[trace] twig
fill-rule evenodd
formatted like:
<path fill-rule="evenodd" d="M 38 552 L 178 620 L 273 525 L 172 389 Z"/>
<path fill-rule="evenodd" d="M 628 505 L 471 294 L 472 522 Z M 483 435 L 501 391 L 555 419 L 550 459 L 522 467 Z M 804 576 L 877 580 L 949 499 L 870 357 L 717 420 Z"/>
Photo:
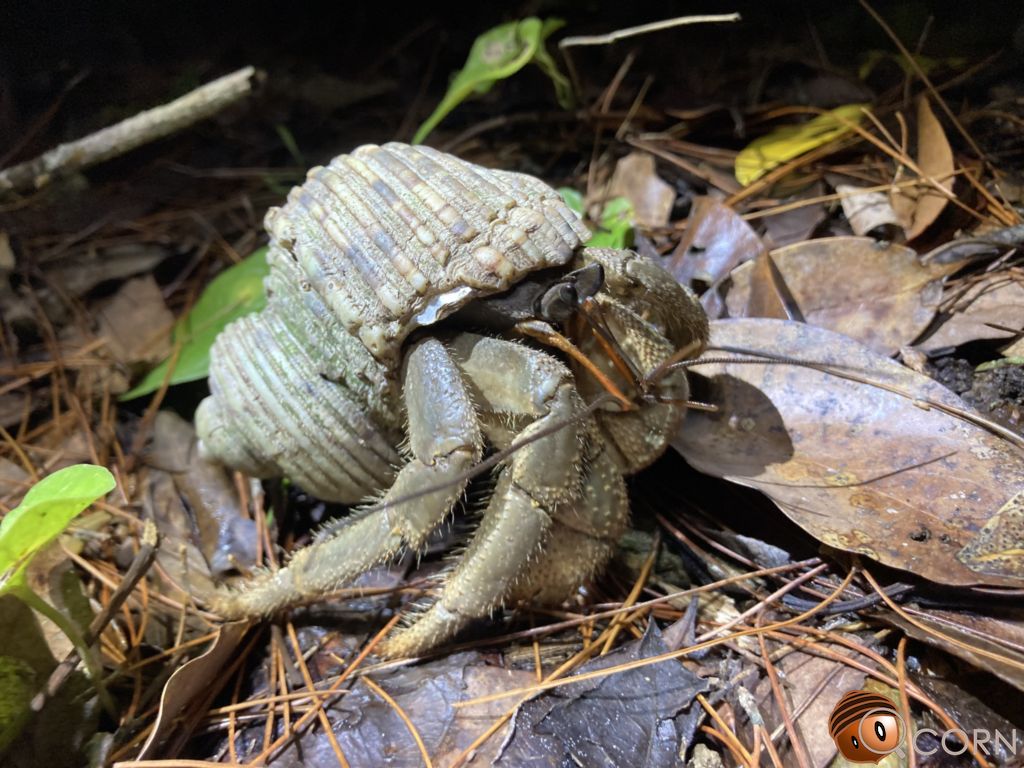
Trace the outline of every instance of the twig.
<path fill-rule="evenodd" d="M 602 45 L 611 44 L 619 40 L 684 25 L 696 24 L 740 21 L 741 17 L 738 12 L 726 14 L 696 15 L 674 18 L 622 29 L 601 35 L 585 36 L 568 36 L 559 41 L 559 48 L 564 49 L 569 47 L 585 45 Z"/>
<path fill-rule="evenodd" d="M 758 640 L 768 679 L 789 739 L 791 747 L 797 762 L 801 768 L 809 768 L 811 761 L 806 748 L 796 729 L 793 717 L 784 695 L 778 672 L 769 655 L 765 635 L 760 633 Z M 755 625 L 760 626 L 761 617 L 759 617 Z"/>
<path fill-rule="evenodd" d="M 866 0 L 860 0 L 860 4 L 882 29 L 898 49 L 908 65 L 936 98 L 937 103 L 970 147 L 982 161 L 988 163 L 988 156 L 976 143 L 972 137 L 966 130 L 945 101 L 937 96 L 936 88 L 918 62 L 883 18 Z"/>
<path fill-rule="evenodd" d="M 907 768 L 917 768 L 915 748 L 916 735 L 910 709 L 907 687 L 908 679 L 906 665 L 906 653 L 907 637 L 903 635 L 898 642 L 897 655 L 897 676 L 899 683 L 899 704 L 901 716 L 905 730 L 904 740 L 907 748 Z"/>
<path fill-rule="evenodd" d="M 157 530 L 152 521 L 147 521 L 142 536 L 141 546 L 129 568 L 101 612 L 95 616 L 83 636 L 84 646 L 90 646 L 94 643 L 133 590 L 135 586 L 145 575 L 155 560 L 159 538 Z M 47 701 L 56 694 L 77 666 L 80 659 L 79 648 L 74 648 L 52 672 L 45 687 L 31 701 L 30 708 L 35 712 L 41 711 Z"/>
<path fill-rule="evenodd" d="M 369 677 L 363 677 L 361 681 L 389 705 L 390 705 L 409 731 L 420 753 L 426 768 L 433 768 L 433 764 L 421 735 L 407 714 L 393 697 L 388 694 L 385 690 Z"/>
<path fill-rule="evenodd" d="M 838 598 L 851 583 L 856 571 L 852 569 L 837 588 L 815 608 L 791 618 L 761 627 L 744 628 L 722 638 L 713 636 L 729 629 L 738 621 L 734 621 L 705 633 L 696 639 L 694 644 L 678 649 L 564 678 L 556 679 L 552 677 L 540 684 L 507 690 L 453 703 L 455 710 L 488 703 L 510 697 L 521 696 L 531 697 L 544 691 L 597 679 L 670 660 L 689 656 L 704 649 L 731 642 L 743 637 L 781 629 L 797 625 L 814 615 Z M 780 596 L 780 590 L 764 600 L 761 608 Z M 740 620 L 753 611 L 748 611 Z"/>
<path fill-rule="evenodd" d="M 210 82 L 171 102 L 148 110 L 75 141 L 59 145 L 36 158 L 0 171 L 0 195 L 13 191 L 26 191 L 40 188 L 54 180 L 128 152 L 135 148 L 178 131 L 215 114 L 249 94 L 257 71 L 250 66 Z"/>

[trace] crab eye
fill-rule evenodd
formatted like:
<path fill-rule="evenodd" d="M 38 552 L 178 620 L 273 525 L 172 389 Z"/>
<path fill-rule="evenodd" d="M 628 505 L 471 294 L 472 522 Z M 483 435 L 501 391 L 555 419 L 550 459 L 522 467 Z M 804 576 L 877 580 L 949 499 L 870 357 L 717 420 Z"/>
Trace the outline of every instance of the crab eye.
<path fill-rule="evenodd" d="M 540 317 L 550 322 L 561 323 L 568 319 L 577 308 L 579 299 L 576 289 L 570 282 L 561 282 L 546 290 L 539 299 L 537 312 Z"/>

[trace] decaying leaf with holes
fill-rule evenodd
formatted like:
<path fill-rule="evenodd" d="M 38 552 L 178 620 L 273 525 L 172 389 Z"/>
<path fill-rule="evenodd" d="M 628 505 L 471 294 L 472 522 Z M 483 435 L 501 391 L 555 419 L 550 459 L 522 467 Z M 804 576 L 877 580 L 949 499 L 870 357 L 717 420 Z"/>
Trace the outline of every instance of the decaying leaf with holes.
<path fill-rule="evenodd" d="M 351 504 L 379 495 L 382 502 L 357 511 L 278 571 L 260 574 L 238 591 L 222 591 L 214 607 L 227 618 L 260 615 L 325 594 L 407 548 L 418 549 L 451 511 L 487 451 L 506 451 L 478 529 L 433 602 L 414 613 L 381 649 L 388 655 L 415 654 L 450 638 L 469 621 L 515 599 L 561 602 L 607 561 L 629 515 L 623 477 L 647 465 L 663 452 L 684 413 L 689 390 L 684 372 L 669 365 L 675 358 L 699 354 L 707 339 L 707 321 L 695 297 L 658 266 L 629 251 L 580 247 L 588 233 L 554 190 L 528 175 L 483 168 L 428 148 L 392 144 L 362 147 L 312 171 L 283 207 L 269 211 L 267 307 L 228 326 L 211 350 L 210 396 L 196 414 L 204 453 L 258 477 L 287 476 L 318 497 Z"/>

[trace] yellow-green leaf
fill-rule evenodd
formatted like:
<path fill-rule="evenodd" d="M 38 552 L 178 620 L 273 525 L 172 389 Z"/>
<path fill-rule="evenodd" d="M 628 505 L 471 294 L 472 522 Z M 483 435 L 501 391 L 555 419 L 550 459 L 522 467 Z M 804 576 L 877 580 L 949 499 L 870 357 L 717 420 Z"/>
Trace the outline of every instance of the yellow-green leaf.
<path fill-rule="evenodd" d="M 25 567 L 39 551 L 64 531 L 73 519 L 95 501 L 113 489 L 116 481 L 107 469 L 93 465 L 74 465 L 55 472 L 35 484 L 28 492 L 20 504 L 0 520 L 0 594 L 23 585 Z"/>
<path fill-rule="evenodd" d="M 807 122 L 794 125 L 780 126 L 768 134 L 755 140 L 738 153 L 735 162 L 735 176 L 742 185 L 748 185 L 778 166 L 827 143 L 851 131 L 863 118 L 864 104 L 850 104 L 841 106 L 822 114 Z"/>
<path fill-rule="evenodd" d="M 219 274 L 207 287 L 190 312 L 180 319 L 174 331 L 173 341 L 181 347 L 170 376 L 170 384 L 179 384 L 206 378 L 209 368 L 209 351 L 218 334 L 231 322 L 245 315 L 262 309 L 267 303 L 262 283 L 269 270 L 265 247 L 256 251 L 242 261 Z M 173 355 L 148 373 L 136 387 L 121 396 L 120 400 L 128 400 L 154 392 L 160 387 L 168 374 L 168 369 L 174 359 Z"/>
<path fill-rule="evenodd" d="M 464 67 L 454 75 L 446 94 L 435 110 L 420 127 L 413 138 L 413 144 L 421 143 L 429 134 L 453 109 L 470 96 L 484 94 L 498 81 L 510 77 L 531 62 L 539 66 L 553 82 L 559 102 L 565 108 L 571 107 L 571 88 L 568 80 L 558 69 L 554 61 L 544 47 L 545 40 L 565 23 L 559 19 L 540 20 L 535 16 L 497 26 L 480 35 L 474 42 Z"/>

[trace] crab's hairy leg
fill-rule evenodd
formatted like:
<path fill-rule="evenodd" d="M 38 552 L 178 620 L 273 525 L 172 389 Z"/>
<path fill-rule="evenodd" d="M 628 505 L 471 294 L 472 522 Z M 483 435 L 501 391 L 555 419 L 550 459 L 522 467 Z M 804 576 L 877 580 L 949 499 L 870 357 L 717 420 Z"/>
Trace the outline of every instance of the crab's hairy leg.
<path fill-rule="evenodd" d="M 626 528 L 629 516 L 629 504 L 623 476 L 603 441 L 589 442 L 584 464 L 586 468 L 580 497 L 570 503 L 558 506 L 548 539 L 541 554 L 508 596 L 510 601 L 526 601 L 549 605 L 560 603 L 570 597 L 580 585 L 600 572 L 614 553 L 617 541 Z"/>
<path fill-rule="evenodd" d="M 485 616 L 504 601 L 538 555 L 546 539 L 555 509 L 574 500 L 580 490 L 582 432 L 590 428 L 574 420 L 584 406 L 566 366 L 551 356 L 511 342 L 461 333 L 450 345 L 451 353 L 460 363 L 482 413 L 505 414 L 532 419 L 515 440 L 526 443 L 522 449 L 514 453 L 501 473 L 480 525 L 458 565 L 448 577 L 437 602 L 386 641 L 381 653 L 392 656 L 417 654 L 450 638 L 471 619 Z M 554 424 L 570 422 L 567 426 L 531 441 L 532 437 Z"/>
<path fill-rule="evenodd" d="M 403 391 L 409 418 L 408 434 L 412 457 L 399 473 L 378 508 L 357 514 L 331 537 L 298 551 L 285 568 L 257 576 L 244 590 L 219 592 L 213 607 L 226 618 L 259 615 L 335 590 L 367 569 L 394 556 L 403 547 L 419 548 L 451 509 L 464 490 L 469 469 L 482 457 L 482 437 L 469 392 L 465 386 L 458 366 L 440 341 L 429 337 L 411 348 L 407 355 L 403 375 Z M 441 489 L 406 502 L 400 500 L 426 487 Z"/>

